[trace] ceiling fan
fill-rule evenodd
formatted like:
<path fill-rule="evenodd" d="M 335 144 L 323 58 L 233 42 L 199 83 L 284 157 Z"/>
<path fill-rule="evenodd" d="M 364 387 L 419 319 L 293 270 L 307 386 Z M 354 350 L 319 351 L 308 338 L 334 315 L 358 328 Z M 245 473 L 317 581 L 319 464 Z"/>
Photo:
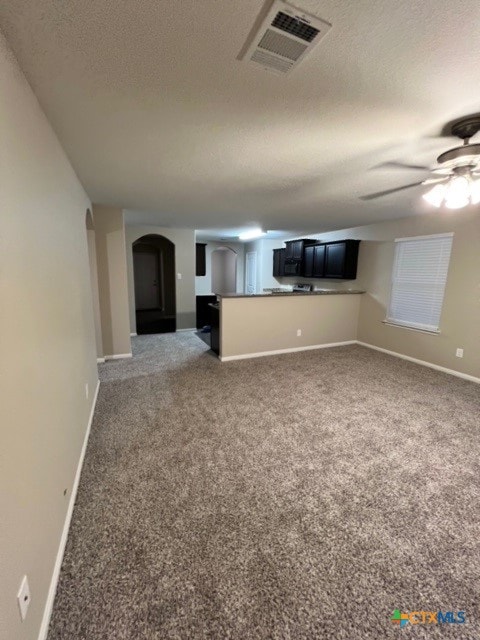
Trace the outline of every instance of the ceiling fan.
<path fill-rule="evenodd" d="M 431 168 L 426 166 L 410 164 L 395 161 L 384 163 L 378 166 L 428 171 L 434 175 L 429 179 L 382 191 L 361 196 L 361 200 L 371 200 L 420 185 L 434 185 L 432 189 L 423 194 L 423 198 L 433 206 L 440 207 L 443 203 L 447 208 L 456 209 L 472 204 L 480 203 L 480 143 L 470 143 L 470 139 L 480 130 L 480 115 L 473 115 L 456 120 L 452 123 L 447 124 L 442 131 L 442 136 L 455 136 L 463 140 L 463 144 L 448 150 L 439 155 L 437 159 L 437 166 Z"/>

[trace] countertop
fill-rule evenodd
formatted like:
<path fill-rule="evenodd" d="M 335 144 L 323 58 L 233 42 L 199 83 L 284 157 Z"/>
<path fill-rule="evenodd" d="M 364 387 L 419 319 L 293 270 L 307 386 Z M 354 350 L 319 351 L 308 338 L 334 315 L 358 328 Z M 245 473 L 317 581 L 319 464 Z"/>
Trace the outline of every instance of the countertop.
<path fill-rule="evenodd" d="M 291 291 L 279 292 L 268 292 L 257 294 L 231 293 L 223 294 L 218 294 L 218 298 L 222 299 L 237 298 L 273 297 L 302 296 L 324 295 L 357 294 L 362 294 L 366 292 L 362 290 L 323 290 L 307 292 L 295 292 Z"/>

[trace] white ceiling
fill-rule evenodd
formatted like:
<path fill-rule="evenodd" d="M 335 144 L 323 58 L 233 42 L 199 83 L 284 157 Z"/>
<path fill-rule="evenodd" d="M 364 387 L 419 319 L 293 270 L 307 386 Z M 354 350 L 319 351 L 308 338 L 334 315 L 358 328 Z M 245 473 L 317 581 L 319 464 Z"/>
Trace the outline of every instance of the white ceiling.
<path fill-rule="evenodd" d="M 447 120 L 480 110 L 480 2 L 474 0 L 298 0 L 297 6 L 334 24 L 328 35 L 289 76 L 277 76 L 236 58 L 265 2 L 258 0 L 138 0 L 130 3 L 113 0 L 0 0 L 0 24 L 92 200 L 129 209 L 132 216 L 155 224 L 199 228 L 234 228 L 256 223 L 267 229 L 322 231 L 424 212 L 419 187 L 366 203 L 357 196 L 423 179 L 426 175 L 412 171 L 368 169 L 382 161 L 396 159 L 432 164 L 439 152 L 451 146 L 452 140 L 423 137 L 438 132 Z"/>

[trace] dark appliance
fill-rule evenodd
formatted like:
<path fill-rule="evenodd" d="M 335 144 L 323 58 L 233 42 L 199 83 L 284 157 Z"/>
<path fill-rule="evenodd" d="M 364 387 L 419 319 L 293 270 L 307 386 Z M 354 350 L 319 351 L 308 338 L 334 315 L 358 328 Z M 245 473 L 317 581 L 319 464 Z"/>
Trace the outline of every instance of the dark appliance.
<path fill-rule="evenodd" d="M 212 303 L 217 303 L 217 295 L 197 295 L 196 298 L 196 329 L 202 329 L 205 325 L 210 325 L 211 315 L 211 310 L 209 306 Z"/>

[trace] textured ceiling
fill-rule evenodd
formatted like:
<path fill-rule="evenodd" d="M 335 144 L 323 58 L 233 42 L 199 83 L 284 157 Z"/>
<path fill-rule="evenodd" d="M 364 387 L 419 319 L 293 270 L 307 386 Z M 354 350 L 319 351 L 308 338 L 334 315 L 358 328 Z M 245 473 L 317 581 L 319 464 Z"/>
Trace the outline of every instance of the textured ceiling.
<path fill-rule="evenodd" d="M 323 230 L 425 212 L 418 188 L 370 202 L 359 201 L 358 195 L 421 180 L 425 174 L 398 170 L 368 170 L 381 161 L 395 159 L 431 164 L 438 153 L 451 145 L 452 140 L 424 137 L 439 132 L 446 120 L 480 110 L 480 3 L 476 0 L 299 0 L 296 5 L 334 24 L 328 35 L 289 76 L 278 76 L 236 59 L 264 3 L 260 0 L 138 0 L 131 2 L 114 0 L 0 0 L 0 25 L 92 200 L 133 210 L 143 221 L 198 228 L 239 226 L 256 222 L 269 229 Z"/>

